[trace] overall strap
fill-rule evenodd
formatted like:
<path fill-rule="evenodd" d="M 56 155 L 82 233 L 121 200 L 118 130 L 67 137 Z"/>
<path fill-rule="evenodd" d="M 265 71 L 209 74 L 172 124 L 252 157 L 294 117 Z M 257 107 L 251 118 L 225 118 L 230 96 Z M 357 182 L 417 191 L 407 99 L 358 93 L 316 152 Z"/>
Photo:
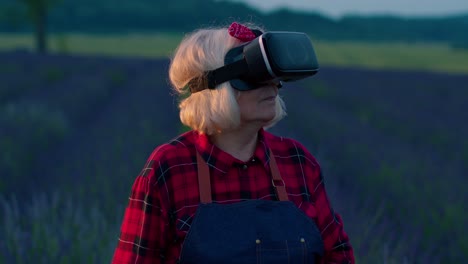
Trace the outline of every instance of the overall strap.
<path fill-rule="evenodd" d="M 209 170 L 207 163 L 203 159 L 200 154 L 196 151 L 197 158 L 198 176 L 200 199 L 200 203 L 212 203 L 211 188 L 211 184 Z M 272 184 L 275 189 L 276 194 L 279 201 L 288 201 L 288 196 L 286 192 L 285 185 L 284 181 L 281 176 L 275 159 L 271 150 L 269 150 L 270 162 L 269 160 L 270 169 L 272 176 Z"/>
<path fill-rule="evenodd" d="M 270 160 L 269 162 L 270 168 L 272 175 L 272 185 L 274 186 L 278 200 L 281 201 L 288 201 L 288 196 L 286 192 L 285 185 L 285 183 L 280 174 L 279 171 L 276 161 L 272 152 L 270 148 L 269 150 Z"/>
<path fill-rule="evenodd" d="M 206 163 L 198 152 L 199 151 L 195 150 L 197 157 L 198 177 L 200 200 L 201 203 L 211 203 L 212 201 L 211 190 L 211 186 L 209 170 L 207 163 Z"/>

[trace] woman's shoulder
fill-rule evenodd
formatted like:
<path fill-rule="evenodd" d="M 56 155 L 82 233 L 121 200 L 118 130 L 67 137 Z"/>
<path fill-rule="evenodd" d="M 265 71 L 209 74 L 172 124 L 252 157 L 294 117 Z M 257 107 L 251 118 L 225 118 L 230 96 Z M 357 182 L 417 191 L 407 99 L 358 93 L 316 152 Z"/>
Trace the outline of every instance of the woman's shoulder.
<path fill-rule="evenodd" d="M 298 148 L 303 149 L 303 150 L 308 152 L 307 148 L 300 142 L 298 140 L 291 138 L 276 135 L 266 131 L 263 132 L 264 138 L 269 146 L 273 151 L 273 148 Z"/>
<path fill-rule="evenodd" d="M 144 179 L 151 182 L 155 185 L 162 182 L 166 182 L 172 179 L 174 175 L 180 174 L 180 170 L 177 170 L 182 166 L 193 166 L 196 162 L 195 158 L 194 136 L 192 132 L 186 132 L 164 143 L 159 145 L 152 151 L 147 160 L 137 179 Z"/>
<path fill-rule="evenodd" d="M 190 131 L 179 135 L 164 143 L 157 146 L 152 152 L 147 161 L 152 161 L 167 162 L 171 163 L 176 162 L 180 162 L 186 159 L 191 160 L 195 149 L 194 142 L 194 131 Z"/>
<path fill-rule="evenodd" d="M 274 154 L 275 156 L 279 156 L 298 157 L 302 159 L 309 160 L 307 161 L 311 162 L 314 166 L 319 164 L 316 159 L 303 143 L 295 139 L 286 137 L 278 136 L 271 133 L 264 131 L 264 137 L 267 144 Z"/>

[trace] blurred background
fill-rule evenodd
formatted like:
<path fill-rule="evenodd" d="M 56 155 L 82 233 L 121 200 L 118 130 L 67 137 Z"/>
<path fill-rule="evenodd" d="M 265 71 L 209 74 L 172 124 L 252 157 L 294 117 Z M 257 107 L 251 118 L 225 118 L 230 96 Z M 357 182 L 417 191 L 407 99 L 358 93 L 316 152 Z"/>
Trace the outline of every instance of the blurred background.
<path fill-rule="evenodd" d="M 289 30 L 306 32 L 313 42 L 322 69 L 315 77 L 287 85 L 279 92 L 286 102 L 288 116 L 271 130 L 275 134 L 294 138 L 303 142 L 322 165 L 332 205 L 343 217 L 358 263 L 465 263 L 468 258 L 467 208 L 468 130 L 468 1 L 381 1 L 219 0 L 138 1 L 122 0 L 0 0 L 0 263 L 109 263 L 116 245 L 121 222 L 131 186 L 152 150 L 185 130 L 178 118 L 177 99 L 170 89 L 167 73 L 169 60 L 175 47 L 184 35 L 200 27 L 228 26 L 233 21 L 254 23 L 269 30 Z"/>

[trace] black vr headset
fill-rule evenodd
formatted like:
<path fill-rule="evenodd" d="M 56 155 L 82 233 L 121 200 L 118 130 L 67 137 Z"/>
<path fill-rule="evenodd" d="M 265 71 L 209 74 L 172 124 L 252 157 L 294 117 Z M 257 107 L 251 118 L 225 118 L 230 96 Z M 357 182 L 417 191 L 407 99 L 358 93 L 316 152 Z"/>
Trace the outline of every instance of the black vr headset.
<path fill-rule="evenodd" d="M 229 50 L 225 56 L 224 61 L 225 65 L 217 69 L 206 72 L 202 80 L 192 80 L 189 84 L 192 93 L 200 91 L 207 88 L 214 89 L 219 84 L 229 81 L 232 87 L 238 90 L 243 91 L 255 89 L 273 83 L 279 83 L 299 80 L 313 75 L 318 72 L 319 67 L 311 41 L 305 33 L 297 32 L 268 32 L 261 34 L 261 31 L 256 31 L 258 37 L 242 45 Z"/>

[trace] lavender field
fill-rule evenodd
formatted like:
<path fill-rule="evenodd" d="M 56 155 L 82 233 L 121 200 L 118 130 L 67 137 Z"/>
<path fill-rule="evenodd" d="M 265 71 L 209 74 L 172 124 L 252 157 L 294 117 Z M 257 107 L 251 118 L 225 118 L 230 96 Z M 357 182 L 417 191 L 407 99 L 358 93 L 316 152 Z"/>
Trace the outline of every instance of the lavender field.
<path fill-rule="evenodd" d="M 168 59 L 118 58 L 98 56 L 38 55 L 20 51 L 0 53 L 0 204 L 0 263 L 110 263 L 131 185 L 151 152 L 156 146 L 174 137 L 184 129 L 178 119 L 177 98 L 172 95 L 167 78 Z M 328 192 L 333 206 L 342 215 L 359 263 L 464 263 L 468 258 L 467 206 L 468 134 L 468 75 L 406 71 L 374 70 L 354 68 L 323 67 L 316 77 L 285 86 L 280 92 L 286 103 L 289 115 L 270 131 L 302 141 L 317 158 L 323 167 Z"/>

